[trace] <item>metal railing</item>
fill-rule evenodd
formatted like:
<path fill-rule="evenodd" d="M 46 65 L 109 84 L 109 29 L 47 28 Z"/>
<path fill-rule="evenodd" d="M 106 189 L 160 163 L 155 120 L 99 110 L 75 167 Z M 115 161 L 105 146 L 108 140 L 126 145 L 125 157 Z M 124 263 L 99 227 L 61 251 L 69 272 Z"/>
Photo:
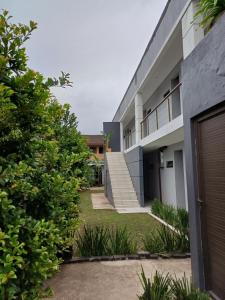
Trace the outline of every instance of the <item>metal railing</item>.
<path fill-rule="evenodd" d="M 172 121 L 175 117 L 173 116 L 172 105 L 172 97 L 171 97 L 175 92 L 179 92 L 179 91 L 181 84 L 180 82 L 178 85 L 174 87 L 162 101 L 147 115 L 145 117 L 141 122 L 141 138 L 143 138 L 149 135 L 157 130 L 166 124 Z M 181 114 L 180 110 L 176 116 Z M 179 102 L 180 100 L 180 94 L 179 96 Z"/>

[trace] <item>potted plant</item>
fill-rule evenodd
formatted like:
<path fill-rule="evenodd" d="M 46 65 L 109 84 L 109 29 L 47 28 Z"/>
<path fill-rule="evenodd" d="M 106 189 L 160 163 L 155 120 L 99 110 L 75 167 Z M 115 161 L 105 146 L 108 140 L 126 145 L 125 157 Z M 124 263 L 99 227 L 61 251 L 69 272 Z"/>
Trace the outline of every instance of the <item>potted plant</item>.
<path fill-rule="evenodd" d="M 103 132 L 104 147 L 106 153 L 107 152 L 112 152 L 112 150 L 109 146 L 109 143 L 112 137 L 112 133 L 111 132 L 107 133 L 105 133 Z"/>

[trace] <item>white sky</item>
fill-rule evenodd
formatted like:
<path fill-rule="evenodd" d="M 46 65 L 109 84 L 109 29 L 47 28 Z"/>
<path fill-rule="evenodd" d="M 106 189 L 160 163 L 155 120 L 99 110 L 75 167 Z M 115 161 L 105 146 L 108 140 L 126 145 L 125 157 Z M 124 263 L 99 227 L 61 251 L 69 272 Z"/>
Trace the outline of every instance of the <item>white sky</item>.
<path fill-rule="evenodd" d="M 61 103 L 67 102 L 71 104 L 71 109 L 78 117 L 80 132 L 88 134 L 97 134 L 101 132 L 103 121 L 111 121 L 141 58 L 167 1 L 163 0 L 61 0 L 0 0 L 0 8 L 7 9 L 13 17 L 13 22 L 27 23 L 30 19 L 38 22 L 38 28 L 33 34 L 32 38 L 27 44 L 28 54 L 30 58 L 29 65 L 32 69 L 39 71 L 48 77 L 57 77 L 61 70 L 69 73 L 74 84 L 73 88 L 57 89 L 53 92 Z"/>

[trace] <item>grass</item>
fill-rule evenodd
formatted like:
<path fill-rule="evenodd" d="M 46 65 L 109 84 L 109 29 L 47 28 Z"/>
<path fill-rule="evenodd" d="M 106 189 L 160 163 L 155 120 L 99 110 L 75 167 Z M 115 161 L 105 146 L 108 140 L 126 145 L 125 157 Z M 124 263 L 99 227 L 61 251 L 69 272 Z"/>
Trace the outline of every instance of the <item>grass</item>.
<path fill-rule="evenodd" d="M 80 197 L 80 217 L 84 222 L 86 224 L 90 226 L 103 225 L 108 226 L 115 225 L 121 227 L 126 227 L 129 232 L 131 233 L 138 244 L 138 248 L 141 249 L 143 248 L 143 242 L 142 244 L 143 237 L 156 229 L 160 224 L 153 218 L 150 215 L 137 213 L 138 214 L 119 214 L 115 211 L 109 210 L 93 210 L 91 200 L 91 195 L 90 191 L 82 191 Z"/>

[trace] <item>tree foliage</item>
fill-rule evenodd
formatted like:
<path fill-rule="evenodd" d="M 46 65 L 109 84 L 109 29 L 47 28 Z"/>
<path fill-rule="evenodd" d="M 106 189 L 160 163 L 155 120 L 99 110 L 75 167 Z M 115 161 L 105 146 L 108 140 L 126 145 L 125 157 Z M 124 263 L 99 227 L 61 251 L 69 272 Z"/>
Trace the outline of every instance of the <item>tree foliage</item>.
<path fill-rule="evenodd" d="M 200 23 L 200 24 L 204 29 L 209 30 L 211 26 L 212 26 L 216 19 L 221 13 L 225 11 L 225 1 L 223 0 L 200 0 L 197 5 L 198 7 L 198 9 L 195 15 L 194 20 L 198 20 L 199 16 L 203 17 Z"/>
<path fill-rule="evenodd" d="M 26 51 L 24 45 L 38 25 L 31 21 L 29 25 L 13 24 L 7 11 L 3 11 L 0 17 L 0 299 L 40 299 L 40 289 L 44 280 L 52 275 L 57 270 L 61 260 L 59 254 L 73 244 L 74 235 L 78 225 L 78 205 L 79 198 L 78 189 L 88 184 L 88 168 L 87 163 L 90 153 L 83 139 L 77 129 L 77 120 L 74 114 L 70 113 L 69 104 L 62 105 L 55 99 L 50 90 L 50 86 L 72 86 L 68 74 L 63 72 L 59 78 L 45 79 L 40 73 L 28 68 Z"/>

